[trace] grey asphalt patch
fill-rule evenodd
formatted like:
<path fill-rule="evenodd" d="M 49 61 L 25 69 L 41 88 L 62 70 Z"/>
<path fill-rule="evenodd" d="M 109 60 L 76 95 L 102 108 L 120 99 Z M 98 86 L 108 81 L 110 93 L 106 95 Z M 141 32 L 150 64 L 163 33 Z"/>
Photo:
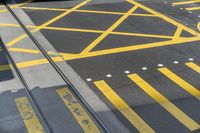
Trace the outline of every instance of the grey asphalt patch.
<path fill-rule="evenodd" d="M 103 2 L 99 4 L 90 4 L 90 3 L 86 6 L 80 8 L 80 9 L 87 10 L 91 10 L 104 11 L 119 12 L 127 12 L 132 6 L 130 3 L 126 2 L 120 2 L 112 3 L 114 2 L 110 3 L 103 3 Z"/>
<path fill-rule="evenodd" d="M 62 13 L 63 12 L 57 11 L 52 11 L 42 10 L 38 11 L 34 10 L 24 10 L 29 16 L 34 23 L 34 24 L 38 26 L 48 21 Z"/>
<path fill-rule="evenodd" d="M 149 34 L 166 35 L 173 35 L 176 30 L 176 26 L 173 25 L 158 17 L 151 17 L 135 16 L 131 16 L 125 20 L 119 27 L 115 29 L 115 31 L 139 33 L 144 34 Z"/>
<path fill-rule="evenodd" d="M 115 35 L 110 35 L 106 38 L 93 49 L 91 50 L 94 51 L 103 50 L 112 48 L 116 48 L 128 46 L 132 46 L 141 45 L 145 44 L 148 45 L 148 43 L 158 42 L 170 40 L 168 39 L 155 38 L 143 37 L 131 36 Z"/>
<path fill-rule="evenodd" d="M 93 29 L 94 30 L 106 30 L 114 23 L 120 18 L 120 15 L 114 15 L 116 16 L 106 14 L 102 14 L 86 13 L 82 13 L 74 12 L 58 20 L 49 26 L 61 27 L 72 28 Z"/>
<path fill-rule="evenodd" d="M 47 30 L 41 30 L 41 31 L 43 34 L 48 40 L 51 44 L 56 44 L 58 45 L 54 45 L 55 50 L 56 49 L 60 49 L 60 51 L 58 52 L 75 53 L 79 53 L 86 47 L 101 34 L 87 33 L 77 32 L 65 31 Z"/>

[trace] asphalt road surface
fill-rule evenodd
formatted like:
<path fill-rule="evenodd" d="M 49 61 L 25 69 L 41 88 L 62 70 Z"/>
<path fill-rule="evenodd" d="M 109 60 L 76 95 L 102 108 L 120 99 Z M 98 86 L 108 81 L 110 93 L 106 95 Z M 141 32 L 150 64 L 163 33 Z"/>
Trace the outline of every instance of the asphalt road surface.
<path fill-rule="evenodd" d="M 26 95 L 21 87 L 13 86 L 20 91 L 6 90 L 1 90 L 0 99 L 0 108 L 4 108 L 0 113 L 0 133 L 15 132 L 41 133 L 45 131 L 45 123 L 50 130 L 55 133 L 76 132 L 106 132 L 98 122 L 101 121 L 108 131 L 115 133 L 118 132 L 134 132 L 149 133 L 153 132 L 162 133 L 200 133 L 200 45 L 200 1 L 196 0 L 88 0 L 37 1 L 35 1 L 17 1 L 18 4 L 10 4 L 9 6 L 20 20 L 44 49 L 81 95 L 100 120 L 96 119 L 70 89 L 43 55 L 40 51 L 25 33 L 18 30 L 22 27 L 17 22 L 11 21 L 5 22 L 1 20 L 0 27 L 11 30 L 15 29 L 18 35 L 13 35 L 13 38 L 6 39 L 6 30 L 1 34 L 5 34 L 5 44 L 15 60 L 18 67 L 27 80 L 36 103 L 41 113 L 43 121 L 38 118 L 37 112 L 32 111 L 34 119 L 26 120 L 23 116 L 23 111 L 32 110 L 22 104 L 27 104 L 27 99 L 23 99 Z M 9 85 L 20 84 L 14 71 L 8 68 L 9 62 L 2 50 L 0 53 L 1 57 L 0 64 L 0 85 L 12 81 Z M 2 5 L 0 13 L 5 14 L 4 8 Z M 21 99 L 22 107 L 19 106 L 20 102 L 19 96 Z M 37 126 L 33 126 L 35 122 Z"/>

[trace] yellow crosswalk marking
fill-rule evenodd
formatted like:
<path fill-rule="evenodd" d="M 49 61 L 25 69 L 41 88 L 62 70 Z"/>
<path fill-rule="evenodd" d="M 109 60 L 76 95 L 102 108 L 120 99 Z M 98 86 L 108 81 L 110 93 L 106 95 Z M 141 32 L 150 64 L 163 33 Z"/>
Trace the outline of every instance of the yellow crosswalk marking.
<path fill-rule="evenodd" d="M 196 7 L 184 8 L 189 11 L 200 10 L 200 5 L 199 7 Z"/>
<path fill-rule="evenodd" d="M 157 102 L 166 110 L 178 120 L 189 129 L 192 131 L 196 130 L 200 128 L 200 125 L 193 120 L 177 107 L 165 97 L 150 85 L 139 76 L 136 74 L 131 74 L 127 76 L 134 82 L 144 91 L 150 96 Z"/>
<path fill-rule="evenodd" d="M 67 107 L 71 112 L 72 114 L 79 124 L 84 131 L 84 132 L 89 133 L 100 133 L 100 131 L 96 126 L 87 113 L 75 98 L 69 90 L 68 88 L 64 88 L 57 90 L 57 92 L 58 94 L 64 102 Z"/>
<path fill-rule="evenodd" d="M 24 123 L 28 131 L 28 133 L 44 133 L 44 131 L 41 124 L 40 123 L 40 122 L 34 112 L 27 98 L 28 97 L 23 97 L 15 99 L 16 104 L 18 109 L 20 113 Z"/>
<path fill-rule="evenodd" d="M 118 96 L 109 86 L 105 81 L 101 80 L 99 81 L 94 82 L 94 83 L 97 87 L 117 109 L 127 118 L 132 125 L 136 127 L 139 132 L 146 133 L 144 132 L 149 133 L 155 133 L 155 132 L 141 117 L 133 110 L 127 105 L 125 101 Z"/>
<path fill-rule="evenodd" d="M 200 2 L 199 0 L 191 0 L 189 1 L 185 1 L 175 2 L 171 4 L 178 6 L 176 5 L 180 5 L 191 4 Z"/>
<path fill-rule="evenodd" d="M 196 88 L 191 85 L 178 76 L 167 68 L 163 67 L 164 68 L 159 68 L 158 70 L 167 77 L 175 83 L 181 87 L 189 93 L 195 97 L 199 100 L 200 100 L 200 91 Z"/>
<path fill-rule="evenodd" d="M 185 63 L 186 65 L 195 71 L 199 73 L 200 73 L 200 66 L 199 66 L 192 62 L 187 62 L 189 63 Z"/>

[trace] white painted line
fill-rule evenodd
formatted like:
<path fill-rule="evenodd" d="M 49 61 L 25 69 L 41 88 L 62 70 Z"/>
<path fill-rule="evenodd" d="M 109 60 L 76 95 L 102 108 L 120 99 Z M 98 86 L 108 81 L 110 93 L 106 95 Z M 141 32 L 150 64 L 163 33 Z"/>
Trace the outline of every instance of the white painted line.
<path fill-rule="evenodd" d="M 142 67 L 142 70 L 147 70 L 149 68 L 145 67 Z"/>
<path fill-rule="evenodd" d="M 193 11 L 189 11 L 190 15 L 192 12 Z"/>
<path fill-rule="evenodd" d="M 175 64 L 179 64 L 179 62 L 177 61 L 172 62 Z"/>
<path fill-rule="evenodd" d="M 160 67 L 163 67 L 165 65 L 161 64 L 156 64 Z"/>
<path fill-rule="evenodd" d="M 107 74 L 107 75 L 105 76 L 109 78 L 113 76 L 111 74 Z"/>
<path fill-rule="evenodd" d="M 188 58 L 189 61 L 193 61 L 195 59 L 191 58 Z"/>
<path fill-rule="evenodd" d="M 93 80 L 90 78 L 85 79 L 89 82 Z"/>
<path fill-rule="evenodd" d="M 127 70 L 125 71 L 124 72 L 124 73 L 129 74 L 131 72 Z"/>

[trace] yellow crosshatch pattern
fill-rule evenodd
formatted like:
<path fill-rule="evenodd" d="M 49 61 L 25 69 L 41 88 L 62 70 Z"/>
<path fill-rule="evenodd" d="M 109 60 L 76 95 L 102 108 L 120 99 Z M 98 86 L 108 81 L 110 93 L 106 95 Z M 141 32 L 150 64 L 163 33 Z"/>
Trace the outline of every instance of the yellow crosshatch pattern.
<path fill-rule="evenodd" d="M 19 7 L 24 9 L 37 10 L 57 11 L 61 11 L 62 13 L 41 25 L 37 26 L 27 25 L 27 28 L 31 28 L 32 33 L 39 31 L 42 29 L 62 31 L 84 32 L 87 33 L 100 33 L 100 36 L 93 41 L 81 52 L 76 54 L 68 53 L 59 53 L 58 58 L 53 52 L 49 51 L 48 52 L 51 56 L 51 54 L 55 55 L 52 58 L 55 62 L 72 60 L 92 57 L 119 53 L 131 51 L 142 50 L 146 49 L 166 46 L 180 44 L 185 44 L 183 43 L 198 41 L 200 38 L 200 33 L 174 20 L 160 13 L 133 0 L 128 0 L 124 1 L 132 5 L 132 8 L 126 12 L 111 12 L 107 11 L 85 10 L 80 10 L 80 7 L 86 6 L 93 0 L 86 0 L 81 2 L 75 6 L 69 9 L 53 8 L 31 7 L 22 6 L 22 4 L 12 5 L 14 9 L 14 7 Z M 120 15 L 122 16 L 105 31 L 101 30 L 84 29 L 74 28 L 65 28 L 53 27 L 49 26 L 49 25 L 73 12 L 82 12 L 86 13 L 103 14 Z M 130 16 L 154 17 L 157 17 L 161 19 L 166 21 L 166 23 L 169 23 L 177 28 L 173 36 L 165 35 L 148 34 L 138 33 L 118 32 L 114 30 L 123 22 Z M 157 38 L 168 39 L 168 40 L 157 42 L 147 43 L 135 45 L 125 46 L 94 51 L 92 51 L 97 45 L 105 39 L 109 35 L 120 35 L 125 36 L 146 37 L 150 37 Z M 15 48 L 14 45 L 22 40 L 27 37 L 27 34 L 24 34 L 12 40 L 6 44 L 10 51 L 15 52 L 21 52 L 26 53 L 37 54 L 41 51 L 36 50 L 21 48 Z M 18 68 L 23 68 L 48 63 L 48 61 L 44 58 L 42 59 L 33 60 L 17 63 Z M 181 37 L 181 32 L 185 31 L 192 35 L 192 37 Z M 0 26 L 15 27 L 21 27 L 16 24 L 2 24 L 1 22 Z M 149 13 L 135 13 L 133 12 L 138 9 L 142 9 Z M 2 67 L 4 71 L 6 67 L 9 69 L 9 66 L 1 66 L 0 69 L 1 70 Z M 31 2 L 29 1 L 24 3 Z"/>

